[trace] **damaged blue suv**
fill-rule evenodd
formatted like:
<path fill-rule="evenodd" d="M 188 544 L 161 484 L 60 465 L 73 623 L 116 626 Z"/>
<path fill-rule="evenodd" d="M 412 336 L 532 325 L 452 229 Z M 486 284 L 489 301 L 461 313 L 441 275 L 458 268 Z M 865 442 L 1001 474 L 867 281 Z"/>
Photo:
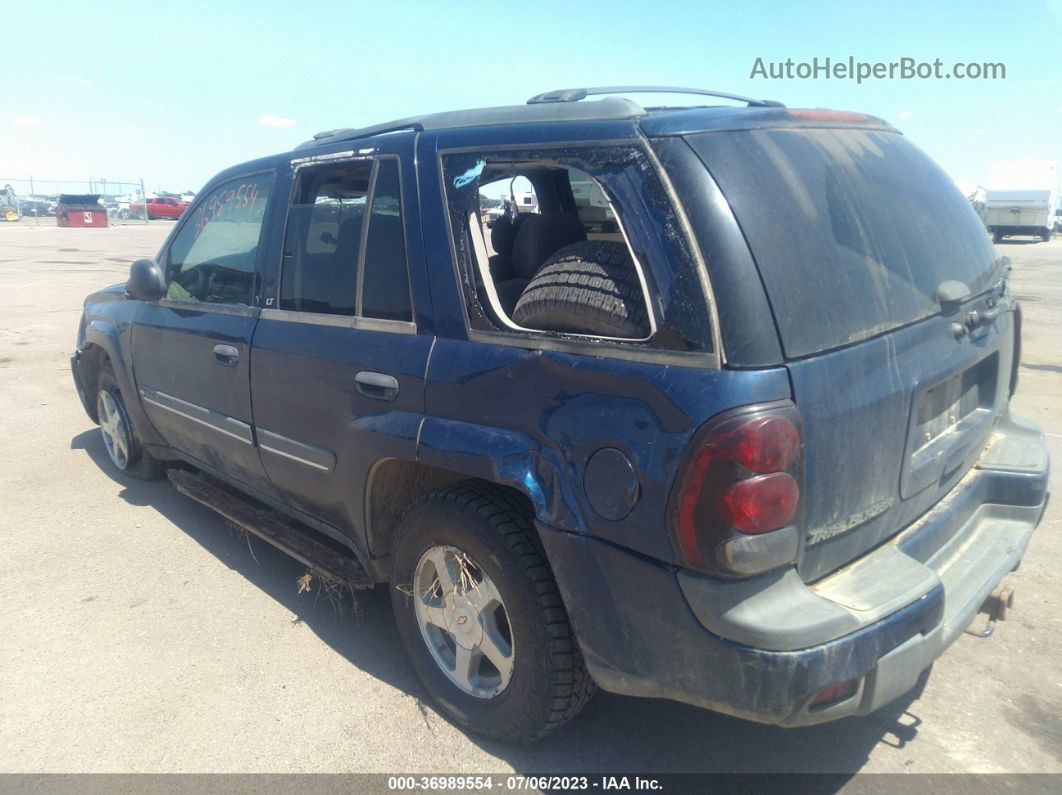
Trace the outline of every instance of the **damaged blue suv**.
<path fill-rule="evenodd" d="M 982 609 L 1002 610 L 1001 580 L 1018 565 L 1047 502 L 1049 461 L 1041 432 L 1008 408 L 1017 381 L 1021 313 L 1008 288 L 1009 266 L 952 182 L 930 159 L 879 118 L 688 89 L 615 87 L 549 92 L 517 106 L 444 113 L 319 134 L 293 151 L 235 166 L 210 181 L 154 258 L 134 262 L 128 281 L 87 297 L 72 364 L 77 389 L 116 469 L 141 478 L 169 476 L 177 488 L 301 560 L 320 576 L 356 588 L 389 582 L 399 634 L 415 670 L 445 716 L 474 732 L 510 741 L 533 741 L 574 715 L 598 687 L 614 693 L 674 699 L 757 721 L 795 727 L 873 711 L 906 692 Z M 694 94 L 694 107 L 643 107 L 623 96 L 646 90 Z"/>

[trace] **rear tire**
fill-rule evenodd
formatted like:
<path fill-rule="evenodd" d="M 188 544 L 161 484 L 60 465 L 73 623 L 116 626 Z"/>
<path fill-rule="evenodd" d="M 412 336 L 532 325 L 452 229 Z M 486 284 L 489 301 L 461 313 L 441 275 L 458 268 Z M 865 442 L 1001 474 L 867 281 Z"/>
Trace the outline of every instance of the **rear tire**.
<path fill-rule="evenodd" d="M 164 463 L 155 458 L 145 449 L 129 415 L 123 396 L 118 386 L 110 362 L 105 362 L 101 365 L 97 381 L 96 404 L 98 418 L 106 450 L 113 466 L 122 473 L 141 480 L 156 480 L 166 475 L 166 469 Z"/>
<path fill-rule="evenodd" d="M 1001 232 L 997 231 L 993 233 L 993 242 L 997 244 L 1003 241 L 1003 236 Z"/>
<path fill-rule="evenodd" d="M 430 494 L 412 506 L 396 531 L 391 585 L 393 609 L 402 643 L 417 675 L 446 717 L 461 727 L 496 740 L 527 743 L 546 735 L 576 714 L 596 691 L 574 639 L 558 590 L 527 511 L 518 496 L 490 484 L 470 480 Z M 459 662 L 461 649 L 467 649 L 462 677 Z"/>
<path fill-rule="evenodd" d="M 650 328 L 645 309 L 643 293 L 635 268 L 625 244 L 617 241 L 587 240 L 563 247 L 549 258 L 524 290 L 516 305 L 513 316 L 515 322 L 527 328 L 625 338 L 643 338 L 649 335 Z"/>

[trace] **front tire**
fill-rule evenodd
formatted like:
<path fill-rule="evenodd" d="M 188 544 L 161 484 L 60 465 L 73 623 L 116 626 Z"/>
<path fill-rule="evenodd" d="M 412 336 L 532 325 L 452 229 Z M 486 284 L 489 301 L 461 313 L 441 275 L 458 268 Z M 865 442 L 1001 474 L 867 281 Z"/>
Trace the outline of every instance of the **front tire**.
<path fill-rule="evenodd" d="M 113 466 L 122 473 L 142 480 L 154 480 L 163 477 L 166 473 L 164 464 L 149 453 L 143 446 L 129 415 L 121 392 L 118 387 L 111 365 L 108 361 L 101 366 L 97 381 L 96 410 L 104 445 Z"/>
<path fill-rule="evenodd" d="M 443 713 L 459 726 L 497 740 L 526 743 L 539 739 L 575 715 L 596 692 L 572 633 L 560 595 L 525 506 L 516 495 L 490 484 L 468 481 L 426 496 L 409 509 L 395 535 L 392 576 L 392 604 L 402 643 L 416 673 Z"/>

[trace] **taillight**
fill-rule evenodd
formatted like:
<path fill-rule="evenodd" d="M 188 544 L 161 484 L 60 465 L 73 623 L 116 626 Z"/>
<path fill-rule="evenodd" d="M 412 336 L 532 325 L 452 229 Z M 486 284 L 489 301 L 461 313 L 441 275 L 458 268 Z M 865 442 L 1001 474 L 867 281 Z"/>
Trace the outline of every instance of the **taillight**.
<path fill-rule="evenodd" d="M 724 493 L 717 507 L 722 518 L 734 528 L 744 533 L 757 534 L 773 531 L 785 527 L 795 514 L 799 498 L 799 488 L 794 478 L 786 473 L 772 473 L 737 482 Z"/>
<path fill-rule="evenodd" d="M 790 401 L 730 411 L 708 422 L 698 435 L 694 451 L 679 475 L 672 497 L 671 523 L 678 549 L 688 566 L 723 576 L 751 575 L 794 561 L 800 539 L 797 524 L 800 495 L 801 450 L 798 411 Z"/>

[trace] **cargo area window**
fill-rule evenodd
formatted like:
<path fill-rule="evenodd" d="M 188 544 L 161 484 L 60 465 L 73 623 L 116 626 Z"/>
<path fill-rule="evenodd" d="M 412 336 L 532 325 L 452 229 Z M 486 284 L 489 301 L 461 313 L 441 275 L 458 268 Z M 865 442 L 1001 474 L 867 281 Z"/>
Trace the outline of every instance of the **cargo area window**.
<path fill-rule="evenodd" d="M 624 233 L 614 205 L 600 182 L 588 173 L 556 159 L 461 153 L 444 157 L 444 171 L 455 249 L 467 270 L 470 322 L 498 330 L 549 333 L 618 340 L 647 341 L 655 330 L 644 272 Z"/>
<path fill-rule="evenodd" d="M 289 210 L 282 262 L 279 308 L 283 310 L 364 317 L 407 322 L 412 321 L 398 163 L 393 157 L 306 167 L 298 172 L 293 202 Z"/>
<path fill-rule="evenodd" d="M 940 311 L 936 290 L 946 281 L 961 281 L 975 296 L 999 279 L 997 258 L 983 224 L 950 178 L 922 152 L 896 132 L 840 127 L 836 129 L 770 129 L 689 135 L 686 140 L 713 176 L 728 201 L 750 246 L 773 309 L 787 357 L 804 357 L 863 340 L 924 319 Z"/>
<path fill-rule="evenodd" d="M 257 254 L 268 197 L 273 180 L 273 174 L 259 174 L 230 181 L 213 190 L 197 204 L 170 247 L 166 256 L 168 285 L 167 296 L 170 300 L 221 304 L 250 305 Z"/>

